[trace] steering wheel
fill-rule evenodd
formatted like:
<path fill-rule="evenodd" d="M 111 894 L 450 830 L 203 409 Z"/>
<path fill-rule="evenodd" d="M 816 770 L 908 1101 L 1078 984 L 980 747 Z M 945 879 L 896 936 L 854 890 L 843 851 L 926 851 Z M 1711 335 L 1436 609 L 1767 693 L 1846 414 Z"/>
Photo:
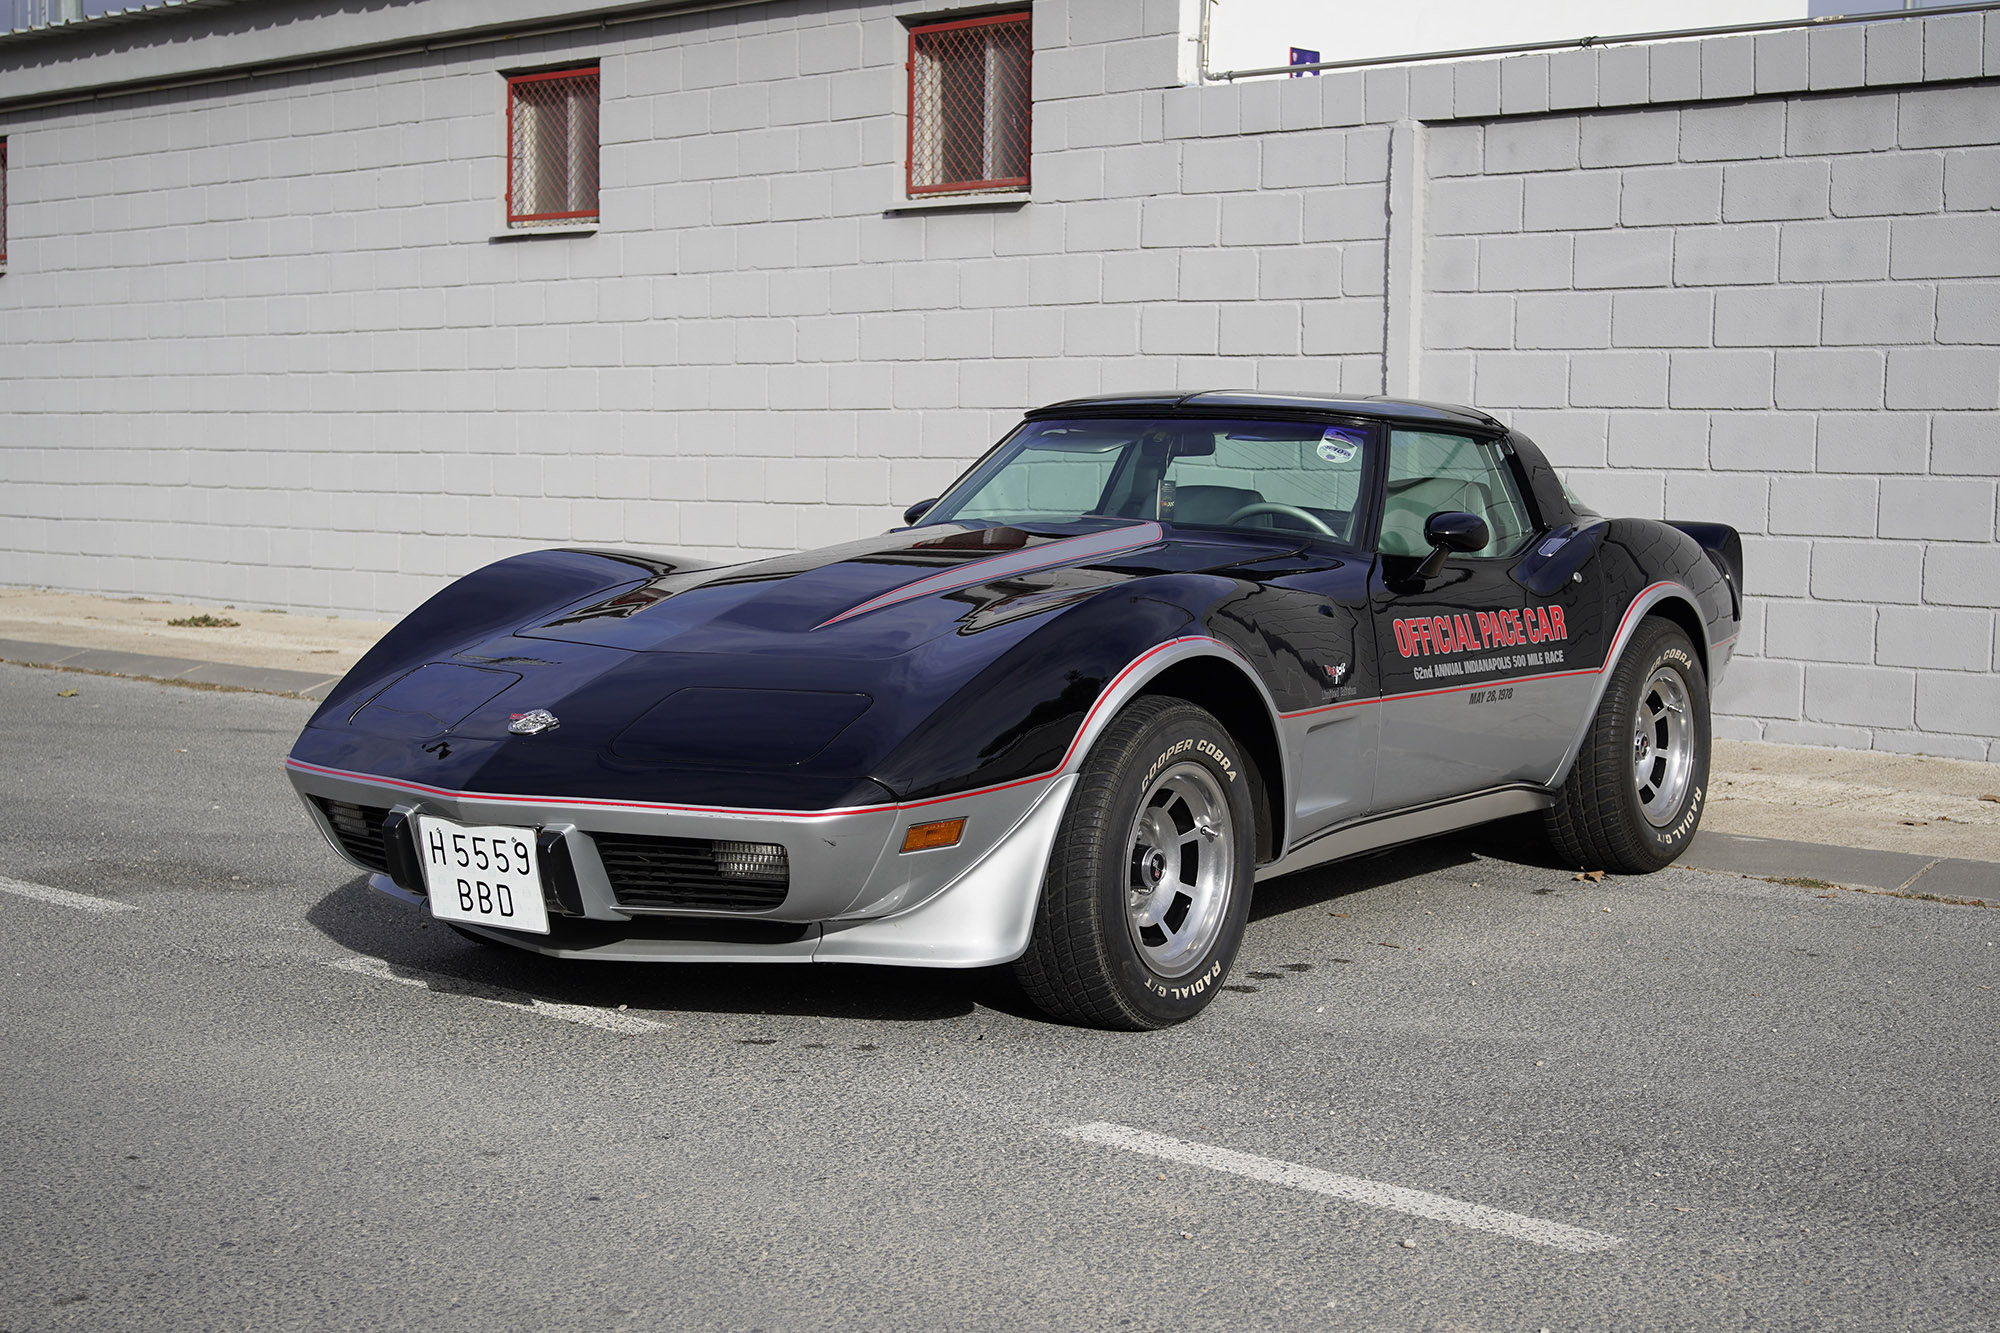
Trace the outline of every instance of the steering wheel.
<path fill-rule="evenodd" d="M 1313 530 L 1329 537 L 1337 537 L 1336 533 L 1321 519 L 1307 511 L 1296 506 L 1271 502 L 1256 502 L 1239 508 L 1224 520 L 1225 525 L 1233 525 L 1240 519 L 1259 514 L 1273 514 L 1287 516 L 1301 521 Z"/>

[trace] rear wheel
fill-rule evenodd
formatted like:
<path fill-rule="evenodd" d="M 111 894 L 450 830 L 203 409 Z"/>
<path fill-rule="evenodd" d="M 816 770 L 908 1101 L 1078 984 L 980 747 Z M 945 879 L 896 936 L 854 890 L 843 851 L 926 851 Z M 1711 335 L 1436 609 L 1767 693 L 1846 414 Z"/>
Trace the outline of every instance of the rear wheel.
<path fill-rule="evenodd" d="M 1247 920 L 1254 867 L 1254 829 L 1244 757 L 1230 735 L 1204 710 L 1178 699 L 1144 698 L 1112 722 L 1085 763 L 1051 852 L 1029 949 L 1013 968 L 1026 995 L 1050 1017 L 1092 1026 L 1136 1030 L 1164 1027 L 1191 1017 L 1207 1005 L 1234 959 Z"/>
<path fill-rule="evenodd" d="M 1570 775 L 1545 819 L 1549 839 L 1563 859 L 1584 868 L 1646 874 L 1674 862 L 1695 834 L 1705 802 L 1711 743 L 1709 701 L 1705 675 L 1687 634 L 1666 619 L 1644 619 L 1616 667 Z"/>

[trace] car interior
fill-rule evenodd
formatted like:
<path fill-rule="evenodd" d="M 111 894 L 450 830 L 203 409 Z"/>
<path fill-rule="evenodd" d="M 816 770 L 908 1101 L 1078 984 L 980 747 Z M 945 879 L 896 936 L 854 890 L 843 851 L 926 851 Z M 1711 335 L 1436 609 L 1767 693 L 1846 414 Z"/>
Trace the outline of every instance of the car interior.
<path fill-rule="evenodd" d="M 949 496 L 926 517 L 927 522 L 1097 515 L 1197 527 L 1242 527 L 1308 533 L 1351 545 L 1357 540 L 1365 462 L 1371 449 L 1387 448 L 1385 503 L 1377 550 L 1386 555 L 1421 557 L 1430 550 L 1424 531 L 1429 516 L 1446 510 L 1470 513 L 1486 522 L 1492 539 L 1478 554 L 1504 554 L 1518 547 L 1531 527 L 1503 458 L 1491 442 L 1448 433 L 1275 421 L 1233 420 L 1091 420 L 1034 423 L 957 496 Z"/>

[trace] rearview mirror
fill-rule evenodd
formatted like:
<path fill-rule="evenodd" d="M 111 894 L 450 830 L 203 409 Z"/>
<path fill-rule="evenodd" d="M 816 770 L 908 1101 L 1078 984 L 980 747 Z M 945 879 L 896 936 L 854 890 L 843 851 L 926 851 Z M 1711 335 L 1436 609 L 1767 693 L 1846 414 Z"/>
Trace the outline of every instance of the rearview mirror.
<path fill-rule="evenodd" d="M 1448 552 L 1467 553 L 1484 548 L 1490 542 L 1490 529 L 1485 519 L 1472 513 L 1460 511 L 1440 511 L 1431 514 L 1425 521 L 1424 537 L 1432 549 L 1414 572 L 1414 577 L 1424 579 L 1434 577 L 1440 570 Z"/>
<path fill-rule="evenodd" d="M 910 506 L 904 511 L 903 518 L 905 525 L 915 525 L 936 503 L 938 499 L 934 497 L 929 499 L 921 500 Z"/>

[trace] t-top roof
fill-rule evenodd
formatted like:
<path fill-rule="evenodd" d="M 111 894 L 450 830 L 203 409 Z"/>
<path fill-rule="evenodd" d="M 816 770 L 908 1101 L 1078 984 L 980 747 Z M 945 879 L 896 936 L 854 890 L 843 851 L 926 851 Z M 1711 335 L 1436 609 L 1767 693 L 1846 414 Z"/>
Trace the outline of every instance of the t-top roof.
<path fill-rule="evenodd" d="M 1108 394 L 1067 400 L 1034 409 L 1024 414 L 1031 419 L 1081 413 L 1246 410 L 1272 410 L 1347 415 L 1418 424 L 1449 425 L 1486 431 L 1505 428 L 1495 418 L 1474 408 L 1378 396 L 1221 389 L 1190 393 L 1169 391 Z"/>

